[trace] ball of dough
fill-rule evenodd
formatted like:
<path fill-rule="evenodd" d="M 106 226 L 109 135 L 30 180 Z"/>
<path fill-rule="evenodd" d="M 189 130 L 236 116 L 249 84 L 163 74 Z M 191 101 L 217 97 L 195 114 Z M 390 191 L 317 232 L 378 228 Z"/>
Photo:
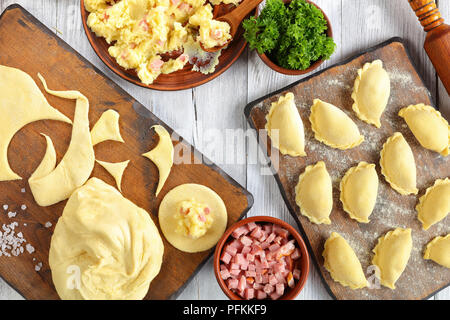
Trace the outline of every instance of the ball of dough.
<path fill-rule="evenodd" d="M 163 242 L 155 225 L 147 212 L 125 198 L 113 187 L 96 178 L 92 178 L 86 184 L 75 191 L 69 199 L 61 217 L 58 222 L 51 240 L 49 256 L 49 262 L 55 287 L 61 299 L 142 299 L 147 293 L 151 282 L 160 270 L 163 254 Z"/>

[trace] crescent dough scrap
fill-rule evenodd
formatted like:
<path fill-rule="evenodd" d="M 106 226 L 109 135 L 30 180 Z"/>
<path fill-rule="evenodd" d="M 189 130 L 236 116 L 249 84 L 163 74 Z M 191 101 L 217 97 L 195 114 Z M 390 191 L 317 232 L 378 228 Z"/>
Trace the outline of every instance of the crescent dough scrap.
<path fill-rule="evenodd" d="M 39 165 L 35 170 L 31 176 L 30 175 L 29 181 L 33 181 L 47 175 L 53 171 L 56 165 L 56 152 L 52 141 L 50 137 L 42 133 L 41 133 L 45 138 L 46 139 L 46 143 L 47 145 L 45 154 Z"/>
<path fill-rule="evenodd" d="M 360 119 L 379 128 L 381 127 L 380 118 L 386 107 L 390 96 L 390 82 L 389 75 L 383 67 L 383 64 L 381 60 L 376 60 L 371 63 L 366 63 L 363 68 L 358 70 L 358 75 L 355 81 L 352 96 L 354 103 L 352 108 Z"/>
<path fill-rule="evenodd" d="M 113 163 L 96 160 L 96 162 L 100 164 L 110 175 L 114 177 L 117 186 L 120 192 L 122 192 L 121 185 L 123 174 L 130 161 L 130 160 L 125 161 L 123 162 Z"/>
<path fill-rule="evenodd" d="M 428 188 L 423 196 L 419 198 L 419 202 L 416 207 L 416 211 L 418 212 L 418 218 L 421 223 L 424 230 L 429 229 L 433 225 L 444 219 L 448 214 L 450 210 L 450 181 L 449 177 L 444 179 L 437 179 L 434 184 L 434 185 Z"/>
<path fill-rule="evenodd" d="M 348 213 L 351 218 L 363 223 L 369 223 L 369 218 L 375 206 L 378 192 L 378 177 L 375 168 L 375 164 L 370 164 L 365 162 L 361 162 L 355 167 L 353 167 L 348 170 L 341 181 L 340 186 L 340 199 L 343 205 L 344 210 Z"/>
<path fill-rule="evenodd" d="M 285 96 L 281 96 L 278 101 L 272 104 L 269 112 L 266 118 L 267 122 L 265 128 L 271 138 L 273 144 L 281 153 L 285 155 L 287 154 L 294 157 L 299 156 L 306 156 L 305 147 L 304 126 L 298 111 L 295 105 L 294 96 L 293 94 L 289 92 Z M 278 136 L 273 136 L 273 130 L 278 130 Z"/>
<path fill-rule="evenodd" d="M 18 69 L 0 65 L 0 111 L 1 115 L 0 136 L 0 181 L 4 181 L 21 179 L 21 177 L 12 171 L 9 165 L 7 155 L 8 147 L 14 135 L 24 126 L 32 122 L 45 119 L 62 121 L 68 123 L 72 123 L 70 119 L 51 106 L 46 99 L 32 78 L 26 73 Z"/>
<path fill-rule="evenodd" d="M 324 267 L 329 271 L 332 278 L 344 286 L 348 286 L 352 289 L 359 289 L 367 286 L 367 282 L 361 264 L 354 251 L 344 238 L 336 232 L 332 232 L 330 237 L 325 242 L 323 254 L 324 260 Z"/>
<path fill-rule="evenodd" d="M 412 244 L 411 229 L 396 228 L 395 230 L 389 231 L 386 235 L 379 238 L 377 244 L 373 250 L 375 254 L 372 260 L 372 264 L 378 267 L 380 271 L 380 278 L 381 284 L 391 289 L 395 289 L 395 284 L 396 282 L 403 272 L 408 262 L 412 248 Z"/>
<path fill-rule="evenodd" d="M 83 186 L 77 189 L 70 197 L 52 235 L 49 254 L 49 263 L 54 284 L 61 299 L 70 300 L 113 300 L 117 299 L 130 300 L 145 298 L 151 282 L 159 272 L 162 262 L 164 247 L 157 228 L 147 212 L 122 196 L 115 188 L 96 178 L 92 178 Z"/>
<path fill-rule="evenodd" d="M 441 113 L 432 107 L 424 104 L 419 104 L 415 105 L 411 105 L 399 111 L 399 116 L 405 119 L 408 126 L 415 137 L 424 148 L 437 152 L 444 156 L 449 155 L 450 137 L 450 128 L 447 120 L 442 117 Z"/>
<path fill-rule="evenodd" d="M 299 176 L 299 180 L 295 189 L 296 197 L 295 199 L 297 204 L 300 208 L 301 213 L 305 216 L 312 222 L 318 224 L 331 224 L 330 216 L 333 204 L 332 189 L 332 182 L 329 174 L 323 161 L 319 161 L 314 165 L 307 166 L 304 172 Z"/>
<path fill-rule="evenodd" d="M 162 188 L 169 175 L 173 162 L 174 150 L 172 141 L 170 136 L 166 129 L 160 125 L 156 125 L 152 127 L 159 136 L 159 141 L 156 147 L 142 156 L 149 158 L 157 167 L 159 172 L 159 180 L 156 192 L 156 196 L 158 195 Z"/>
<path fill-rule="evenodd" d="M 161 230 L 168 242 L 178 249 L 182 251 L 191 253 L 204 251 L 214 247 L 225 231 L 227 223 L 227 211 L 224 203 L 218 194 L 211 189 L 205 186 L 196 184 L 184 184 L 176 187 L 167 193 L 160 204 L 158 217 Z M 180 212 L 180 204 L 184 205 L 186 202 L 187 208 L 193 209 L 194 217 L 191 213 L 189 221 L 181 220 Z M 196 237 L 192 237 L 177 230 L 181 223 L 188 229 L 203 230 Z M 209 220 L 205 220 L 205 215 L 209 215 Z M 199 207 L 203 209 L 201 211 L 195 210 Z M 201 215 L 203 216 L 203 220 L 207 226 L 203 224 Z M 189 210 L 183 212 L 186 216 Z M 206 212 L 204 208 L 208 208 Z"/>
<path fill-rule="evenodd" d="M 364 136 L 361 135 L 357 126 L 347 114 L 340 109 L 333 105 L 322 101 L 319 99 L 315 99 L 311 109 L 310 121 L 317 140 L 331 147 L 341 149 L 341 150 L 350 149 L 359 145 L 364 141 Z"/>
<path fill-rule="evenodd" d="M 443 266 L 450 269 L 450 234 L 448 234 L 444 237 L 440 236 L 435 238 L 427 244 L 426 249 L 424 253 L 424 259 L 430 259 Z"/>
<path fill-rule="evenodd" d="M 110 109 L 102 113 L 101 117 L 99 119 L 95 124 L 91 131 L 92 144 L 95 145 L 104 141 L 111 140 L 113 141 L 124 142 L 123 138 L 121 136 L 119 126 L 119 117 L 120 117 L 119 113 L 114 110 Z"/>
<path fill-rule="evenodd" d="M 88 117 L 89 107 L 89 102 L 87 98 L 78 91 L 57 91 L 49 90 L 43 77 L 39 73 L 38 75 L 48 93 L 62 98 L 71 99 L 76 99 L 76 106 L 73 124 L 71 141 L 66 153 L 56 168 L 47 174 L 29 179 L 29 185 L 35 200 L 40 206 L 48 206 L 69 198 L 75 189 L 83 185 L 89 177 L 94 167 L 95 158 L 89 128 L 89 121 Z"/>
<path fill-rule="evenodd" d="M 414 157 L 411 149 L 401 133 L 395 132 L 384 144 L 381 153 L 380 163 L 381 167 L 381 172 L 385 177 L 386 181 L 390 184 L 393 189 L 403 195 L 413 194 L 417 194 L 418 190 L 416 187 L 416 167 Z"/>

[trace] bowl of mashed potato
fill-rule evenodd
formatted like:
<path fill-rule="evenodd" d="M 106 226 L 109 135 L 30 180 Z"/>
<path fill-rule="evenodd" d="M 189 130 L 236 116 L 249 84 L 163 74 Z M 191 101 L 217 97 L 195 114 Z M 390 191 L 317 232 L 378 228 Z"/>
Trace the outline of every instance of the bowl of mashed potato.
<path fill-rule="evenodd" d="M 238 58 L 245 48 L 246 42 L 243 36 L 243 29 L 239 31 L 227 47 L 217 52 L 205 52 L 202 48 L 212 48 L 228 42 L 230 38 L 230 26 L 226 23 L 213 19 L 234 9 L 242 0 L 81 0 L 82 21 L 89 41 L 99 57 L 110 69 L 123 78 L 138 85 L 159 90 L 177 90 L 195 87 L 213 79 L 225 71 Z"/>

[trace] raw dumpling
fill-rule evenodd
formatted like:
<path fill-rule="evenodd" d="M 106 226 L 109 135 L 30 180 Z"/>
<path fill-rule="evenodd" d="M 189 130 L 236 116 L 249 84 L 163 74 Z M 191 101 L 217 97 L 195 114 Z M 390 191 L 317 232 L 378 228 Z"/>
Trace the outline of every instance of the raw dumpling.
<path fill-rule="evenodd" d="M 376 60 L 371 63 L 366 63 L 363 68 L 358 70 L 358 75 L 355 81 L 352 96 L 354 103 L 352 108 L 360 119 L 379 128 L 381 127 L 380 118 L 385 109 L 389 99 L 390 93 L 390 81 L 389 76 L 385 69 L 383 69 L 383 64 L 381 60 Z"/>
<path fill-rule="evenodd" d="M 416 211 L 418 212 L 418 218 L 422 223 L 423 229 L 426 230 L 431 226 L 445 218 L 450 210 L 450 182 L 449 178 L 443 179 L 445 180 L 439 179 L 436 180 L 433 186 L 428 188 L 423 196 L 419 198 L 419 202 L 416 207 Z"/>
<path fill-rule="evenodd" d="M 381 153 L 381 157 L 380 161 L 381 169 L 381 173 L 385 176 L 386 180 L 391 186 L 394 189 L 402 195 L 417 194 L 418 190 L 416 187 L 416 169 L 414 157 L 411 149 L 401 133 L 397 132 L 385 141 Z"/>
<path fill-rule="evenodd" d="M 435 237 L 432 241 L 428 243 L 424 255 L 424 259 L 430 259 L 443 266 L 450 268 L 450 233 L 444 237 Z"/>
<path fill-rule="evenodd" d="M 390 231 L 384 236 L 379 238 L 377 244 L 373 250 L 375 254 L 372 260 L 372 264 L 378 267 L 380 271 L 380 278 L 381 284 L 392 289 L 395 289 L 395 283 L 404 271 L 408 262 L 412 248 L 412 244 L 411 229 L 407 229 L 397 228 L 396 230 Z"/>
<path fill-rule="evenodd" d="M 332 182 L 323 160 L 314 165 L 307 166 L 304 172 L 299 177 L 298 183 L 295 189 L 296 197 L 296 202 L 299 207 L 302 214 L 308 218 L 312 222 L 318 224 L 331 224 L 330 216 L 333 204 L 332 193 Z"/>
<path fill-rule="evenodd" d="M 270 110 L 266 118 L 267 122 L 265 127 L 272 142 L 273 146 L 277 148 L 283 155 L 287 154 L 295 157 L 298 156 L 306 156 L 305 149 L 304 151 L 305 146 L 304 127 L 298 111 L 295 105 L 294 96 L 292 93 L 287 93 L 286 95 L 279 98 L 278 102 L 272 103 Z M 278 130 L 278 139 L 275 138 L 272 130 Z"/>
<path fill-rule="evenodd" d="M 378 177 L 375 168 L 375 164 L 370 164 L 365 162 L 361 162 L 355 167 L 353 167 L 348 170 L 341 181 L 340 186 L 341 193 L 340 194 L 340 199 L 343 205 L 344 210 L 348 213 L 351 218 L 363 223 L 369 223 L 369 217 L 373 210 L 376 202 L 378 187 Z"/>
<path fill-rule="evenodd" d="M 329 271 L 332 278 L 344 286 L 348 286 L 352 289 L 357 289 L 367 287 L 367 282 L 361 264 L 353 250 L 344 238 L 335 232 L 332 232 L 331 236 L 326 240 L 323 253 L 324 261 L 324 267 Z"/>
<path fill-rule="evenodd" d="M 399 115 L 400 117 L 404 118 L 409 128 L 421 145 L 425 148 L 439 153 L 444 156 L 449 155 L 449 125 L 448 123 L 437 110 L 430 106 L 422 104 L 412 105 L 400 110 Z"/>
<path fill-rule="evenodd" d="M 357 126 L 349 116 L 340 109 L 333 105 L 322 101 L 319 99 L 315 99 L 311 110 L 310 121 L 317 140 L 331 147 L 341 149 L 343 150 L 352 148 L 357 146 L 364 141 L 364 136 L 361 135 Z"/>

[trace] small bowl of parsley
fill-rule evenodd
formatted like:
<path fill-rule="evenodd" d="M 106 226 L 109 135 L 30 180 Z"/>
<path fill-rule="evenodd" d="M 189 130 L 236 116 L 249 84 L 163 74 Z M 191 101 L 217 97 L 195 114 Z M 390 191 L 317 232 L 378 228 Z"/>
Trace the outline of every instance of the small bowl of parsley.
<path fill-rule="evenodd" d="M 244 35 L 251 49 L 257 50 L 258 54 L 265 64 L 277 72 L 289 75 L 299 75 L 308 73 L 318 67 L 334 53 L 336 45 L 332 37 L 332 29 L 329 19 L 317 5 L 308 0 L 267 0 L 265 5 L 261 12 L 256 11 L 255 15 L 243 21 Z"/>

